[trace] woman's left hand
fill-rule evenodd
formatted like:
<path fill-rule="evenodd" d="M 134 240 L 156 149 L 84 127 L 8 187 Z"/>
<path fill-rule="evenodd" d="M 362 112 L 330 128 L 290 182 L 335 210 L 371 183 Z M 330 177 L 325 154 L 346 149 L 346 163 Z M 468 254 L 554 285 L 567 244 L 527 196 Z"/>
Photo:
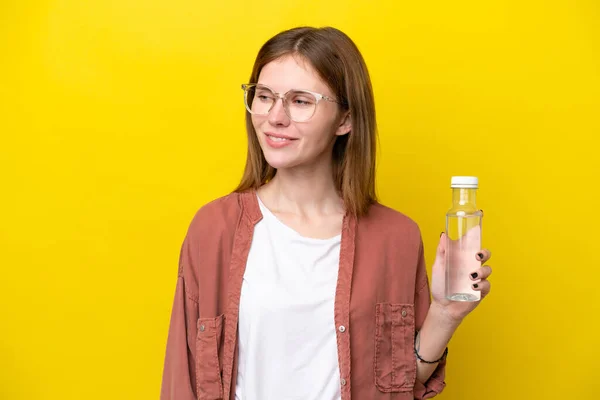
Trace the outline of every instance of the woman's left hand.
<path fill-rule="evenodd" d="M 433 303 L 444 311 L 446 315 L 454 321 L 459 322 L 478 306 L 481 301 L 490 293 L 491 285 L 488 279 L 492 272 L 490 265 L 484 265 L 491 257 L 491 253 L 488 249 L 483 249 L 474 256 L 482 264 L 479 268 L 468 272 L 472 285 L 473 289 L 481 292 L 481 300 L 473 302 L 452 301 L 445 299 L 445 268 L 446 246 L 447 237 L 444 232 L 440 238 L 440 242 L 437 249 L 436 259 L 432 268 L 432 279 L 431 290 L 433 299 Z"/>

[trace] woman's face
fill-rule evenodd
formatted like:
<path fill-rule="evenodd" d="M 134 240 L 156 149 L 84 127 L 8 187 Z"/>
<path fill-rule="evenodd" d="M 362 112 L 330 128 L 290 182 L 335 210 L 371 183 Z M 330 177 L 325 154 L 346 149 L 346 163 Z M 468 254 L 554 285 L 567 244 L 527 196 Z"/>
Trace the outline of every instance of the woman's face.
<path fill-rule="evenodd" d="M 283 102 L 278 99 L 267 115 L 252 115 L 252 122 L 266 160 L 274 169 L 286 169 L 311 166 L 331 162 L 333 145 L 337 136 L 346 134 L 351 130 L 350 117 L 346 118 L 347 113 L 340 110 L 337 103 L 324 100 L 319 101 L 311 118 L 305 122 L 294 122 L 289 118 L 284 109 Z M 336 99 L 331 90 L 321 79 L 308 62 L 298 57 L 286 56 L 271 62 L 262 68 L 257 84 L 266 86 L 275 92 L 284 94 L 290 90 L 309 90 Z M 302 106 L 302 99 L 298 98 L 298 107 Z"/>

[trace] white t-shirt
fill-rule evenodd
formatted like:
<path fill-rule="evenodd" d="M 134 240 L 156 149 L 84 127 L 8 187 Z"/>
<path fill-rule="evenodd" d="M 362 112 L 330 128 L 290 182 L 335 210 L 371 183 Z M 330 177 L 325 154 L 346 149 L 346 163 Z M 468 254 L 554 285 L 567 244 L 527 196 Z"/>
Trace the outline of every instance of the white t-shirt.
<path fill-rule="evenodd" d="M 264 218 L 256 225 L 242 285 L 239 315 L 239 360 L 235 400 L 339 400 L 341 395 L 334 312 L 334 303 L 338 272 L 341 235 L 322 240 L 304 237 L 283 223 L 258 200 Z"/>

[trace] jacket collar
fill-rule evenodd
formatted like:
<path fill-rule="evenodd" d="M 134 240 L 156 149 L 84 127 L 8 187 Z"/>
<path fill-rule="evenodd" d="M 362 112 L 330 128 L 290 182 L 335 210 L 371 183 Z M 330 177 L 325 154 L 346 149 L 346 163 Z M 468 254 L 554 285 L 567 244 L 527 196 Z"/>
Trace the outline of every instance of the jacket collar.
<path fill-rule="evenodd" d="M 250 223 L 253 225 L 257 224 L 263 217 L 262 213 L 259 206 L 256 190 L 252 189 L 245 191 L 240 194 L 241 200 L 242 211 L 244 215 L 248 218 Z"/>

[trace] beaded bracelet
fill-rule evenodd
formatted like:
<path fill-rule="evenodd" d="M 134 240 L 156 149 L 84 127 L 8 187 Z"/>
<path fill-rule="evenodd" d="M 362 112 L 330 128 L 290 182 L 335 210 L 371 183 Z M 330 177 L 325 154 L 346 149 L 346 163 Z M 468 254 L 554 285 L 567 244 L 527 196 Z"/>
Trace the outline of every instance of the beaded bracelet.
<path fill-rule="evenodd" d="M 416 347 L 416 342 L 418 334 L 418 331 L 415 337 L 415 341 L 414 352 L 416 356 L 421 362 L 429 364 L 434 364 L 442 361 L 446 359 L 448 352 L 448 347 L 445 348 L 444 352 L 441 357 L 437 360 L 433 361 L 428 361 L 423 359 L 418 353 Z"/>
<path fill-rule="evenodd" d="M 443 354 L 438 360 L 432 361 L 428 361 L 423 359 L 418 353 L 416 349 L 416 347 L 414 351 L 416 356 L 421 362 L 429 364 L 434 364 L 443 361 L 447 356 L 448 352 L 448 348 L 447 346 Z"/>

